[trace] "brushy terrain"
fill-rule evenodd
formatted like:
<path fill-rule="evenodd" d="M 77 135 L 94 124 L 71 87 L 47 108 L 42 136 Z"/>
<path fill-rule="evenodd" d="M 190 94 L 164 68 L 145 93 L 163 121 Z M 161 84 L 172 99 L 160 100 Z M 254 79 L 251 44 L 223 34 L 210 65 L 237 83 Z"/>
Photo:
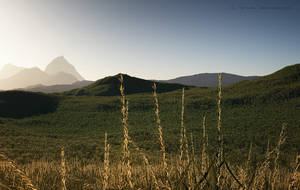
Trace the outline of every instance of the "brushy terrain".
<path fill-rule="evenodd" d="M 29 188 L 30 183 L 39 189 L 61 189 L 65 184 L 67 189 L 213 189 L 286 189 L 290 186 L 298 187 L 299 174 L 296 157 L 300 149 L 300 100 L 299 65 L 293 65 L 268 76 L 249 81 L 244 81 L 221 89 L 215 88 L 189 88 L 184 91 L 178 90 L 158 94 L 142 93 L 126 96 L 126 79 L 124 76 L 124 89 L 121 104 L 119 96 L 102 96 L 88 95 L 82 96 L 61 94 L 55 95 L 56 105 L 55 110 L 48 113 L 40 113 L 33 116 L 15 119 L 1 115 L 0 121 L 1 131 L 0 138 L 1 156 L 0 161 L 1 175 L 0 188 L 6 189 Z M 161 88 L 159 83 L 157 89 Z"/>

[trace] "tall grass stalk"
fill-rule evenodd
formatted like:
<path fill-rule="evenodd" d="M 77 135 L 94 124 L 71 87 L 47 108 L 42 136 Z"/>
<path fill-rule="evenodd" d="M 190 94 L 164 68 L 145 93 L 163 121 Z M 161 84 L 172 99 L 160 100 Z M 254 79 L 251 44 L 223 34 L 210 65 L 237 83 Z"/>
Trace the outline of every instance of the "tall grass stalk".
<path fill-rule="evenodd" d="M 123 84 L 123 77 L 124 76 L 120 75 L 120 85 L 121 101 L 122 105 L 121 109 L 122 117 L 122 121 L 124 134 L 123 147 L 123 165 L 125 165 L 127 172 L 126 170 L 127 181 L 131 189 L 134 189 L 134 185 L 132 179 L 132 170 L 130 158 L 130 151 L 128 147 L 129 136 L 128 133 L 128 126 L 127 122 L 128 118 L 128 100 L 126 100 Z"/>
<path fill-rule="evenodd" d="M 61 150 L 61 178 L 62 186 L 62 190 L 67 190 L 66 183 L 66 169 L 65 158 L 65 154 L 64 147 L 62 147 Z"/>
<path fill-rule="evenodd" d="M 207 170 L 209 166 L 209 157 L 207 153 L 208 139 L 208 135 L 206 133 L 206 117 L 204 114 L 203 119 L 203 126 L 202 124 L 203 129 L 202 140 L 203 140 L 202 147 L 201 164 L 201 172 L 204 174 Z"/>
<path fill-rule="evenodd" d="M 169 182 L 169 177 L 168 166 L 166 158 L 165 143 L 164 144 L 163 134 L 160 117 L 159 114 L 159 104 L 156 89 L 157 91 L 157 87 L 155 83 L 153 85 L 153 95 L 155 107 L 155 111 L 156 121 L 158 128 L 159 136 L 159 140 L 161 149 L 163 165 L 163 169 L 166 176 L 166 183 L 168 187 L 168 189 L 171 189 L 171 184 Z"/>
<path fill-rule="evenodd" d="M 107 142 L 107 134 L 105 131 L 105 141 L 104 156 L 104 167 L 103 182 L 103 190 L 106 190 L 108 186 L 109 170 L 109 154 L 110 146 Z"/>
<path fill-rule="evenodd" d="M 193 190 L 194 187 L 194 184 L 192 180 L 194 180 L 194 182 L 197 182 L 196 166 L 196 162 L 195 151 L 194 142 L 193 133 L 190 133 L 191 149 L 191 154 L 192 158 L 191 159 L 192 163 L 191 168 L 192 166 L 192 170 L 189 174 L 189 180 L 190 186 Z"/>
<path fill-rule="evenodd" d="M 181 122 L 180 139 L 180 149 L 179 162 L 180 164 L 179 169 L 180 173 L 182 173 L 184 168 L 187 166 L 190 161 L 189 151 L 189 147 L 188 142 L 186 129 L 184 123 L 184 116 L 185 98 L 185 90 L 183 87 L 182 91 L 181 106 Z"/>
<path fill-rule="evenodd" d="M 218 78 L 218 83 L 219 81 L 218 88 L 218 99 L 217 103 L 218 111 L 218 121 L 217 125 L 218 137 L 218 156 L 217 165 L 219 165 L 223 162 L 224 158 L 224 148 L 223 135 L 222 124 L 221 126 L 222 118 L 221 102 L 222 98 L 222 78 L 221 73 L 219 73 Z M 223 175 L 223 171 L 222 167 L 218 168 L 217 169 L 217 182 L 218 186 L 220 186 L 222 182 L 221 180 L 222 180 L 224 176 L 221 175 Z"/>
<path fill-rule="evenodd" d="M 191 150 L 192 158 L 193 163 L 195 163 L 195 149 L 194 144 L 193 133 L 190 133 L 191 146 Z"/>
<path fill-rule="evenodd" d="M 218 121 L 217 125 L 218 135 L 218 144 L 219 148 L 218 153 L 218 162 L 221 163 L 223 159 L 223 136 L 221 123 L 222 121 L 222 113 L 221 108 L 222 92 L 222 77 L 220 72 L 218 79 L 219 83 L 218 88 L 218 99 L 217 103 L 218 109 Z"/>

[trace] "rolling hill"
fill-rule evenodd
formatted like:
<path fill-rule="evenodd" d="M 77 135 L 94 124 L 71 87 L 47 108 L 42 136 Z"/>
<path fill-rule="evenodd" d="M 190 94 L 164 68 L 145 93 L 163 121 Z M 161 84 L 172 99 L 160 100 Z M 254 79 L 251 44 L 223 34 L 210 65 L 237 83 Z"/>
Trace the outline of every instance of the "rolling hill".
<path fill-rule="evenodd" d="M 71 95 L 82 96 L 82 95 L 95 96 L 116 96 L 120 95 L 120 90 L 119 92 L 120 84 L 120 74 L 116 75 L 107 77 L 99 80 L 85 87 L 71 91 L 65 94 Z M 124 86 L 126 86 L 125 91 L 126 94 L 145 93 L 149 92 L 148 93 L 153 91 L 153 82 L 151 81 L 138 78 L 129 76 L 130 75 L 123 74 L 124 82 Z M 157 83 L 159 93 L 163 92 L 167 92 L 183 88 L 184 86 L 185 85 L 164 83 L 158 82 L 160 83 Z"/>
<path fill-rule="evenodd" d="M 227 102 L 228 101 L 232 103 L 236 103 L 241 102 L 250 104 L 255 102 L 258 103 L 263 103 L 273 101 L 277 102 L 280 101 L 287 101 L 291 99 L 300 97 L 300 64 L 296 64 L 294 65 L 288 66 L 272 74 L 258 78 L 248 81 L 243 81 L 224 88 L 224 93 L 229 95 Z"/>
<path fill-rule="evenodd" d="M 163 80 L 162 82 L 172 83 L 176 83 L 185 85 L 203 87 L 214 87 L 218 86 L 218 73 L 203 73 L 201 74 L 192 75 L 188 76 L 184 76 L 173 79 L 167 80 Z M 257 76 L 243 76 L 232 74 L 226 73 L 222 73 L 223 81 L 222 79 L 223 86 L 227 86 L 240 81 L 247 80 L 251 80 L 259 77 Z"/>

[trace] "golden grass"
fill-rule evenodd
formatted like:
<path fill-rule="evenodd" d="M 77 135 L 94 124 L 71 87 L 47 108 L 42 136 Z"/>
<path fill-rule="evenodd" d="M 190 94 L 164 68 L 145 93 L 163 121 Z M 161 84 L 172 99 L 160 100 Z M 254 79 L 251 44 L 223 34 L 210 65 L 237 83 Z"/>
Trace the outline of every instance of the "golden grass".
<path fill-rule="evenodd" d="M 217 125 L 218 137 L 218 152 L 217 165 L 219 165 L 223 162 L 224 158 L 224 150 L 223 143 L 224 145 L 223 138 L 223 133 L 221 124 L 222 120 L 221 102 L 222 98 L 222 78 L 220 73 L 218 76 L 219 85 L 218 86 L 218 99 L 217 103 L 218 109 L 218 121 Z M 217 168 L 217 183 L 219 187 L 223 181 L 223 172 L 222 167 L 218 167 L 220 168 Z"/>
<path fill-rule="evenodd" d="M 157 95 L 156 90 L 156 85 L 154 82 L 153 89 L 153 95 L 155 107 L 155 111 L 156 121 L 158 129 L 159 135 L 159 140 L 161 149 L 162 157 L 163 166 L 163 170 L 165 174 L 165 183 L 169 190 L 170 188 L 171 190 L 171 184 L 168 182 L 170 181 L 169 178 L 168 166 L 166 156 L 165 145 L 163 137 L 163 133 L 162 129 L 161 122 L 159 115 L 159 104 Z"/>
<path fill-rule="evenodd" d="M 62 186 L 62 190 L 67 190 L 66 183 L 66 169 L 65 158 L 65 154 L 63 146 L 61 149 L 61 178 Z"/>
<path fill-rule="evenodd" d="M 133 189 L 134 189 L 134 184 L 132 180 L 132 171 L 130 157 L 130 151 L 128 147 L 129 138 L 128 131 L 128 126 L 127 122 L 128 118 L 128 100 L 126 100 L 124 91 L 123 82 L 123 77 L 124 76 L 120 75 L 120 86 L 121 100 L 122 106 L 121 110 L 122 114 L 122 119 L 124 135 L 123 148 L 123 156 L 124 154 L 123 160 L 123 164 L 125 167 L 127 179 L 127 183 L 128 183 L 130 188 Z"/>
<path fill-rule="evenodd" d="M 0 153 L 0 158 L 5 161 L 2 161 L 2 163 L 0 165 L 1 168 L 7 168 L 8 170 L 14 174 L 14 176 L 13 176 L 15 180 L 19 180 L 19 182 L 18 183 L 24 188 L 32 190 L 37 190 L 37 189 L 30 178 L 26 175 L 26 173 L 21 170 L 14 162 L 7 157 L 6 156 L 4 153 Z M 0 186 L 3 187 L 8 187 L 4 184 L 0 183 Z"/>
<path fill-rule="evenodd" d="M 299 172 L 300 164 L 300 155 L 297 155 L 296 160 L 296 166 L 293 172 L 293 173 L 290 184 L 289 183 L 289 188 L 290 190 L 294 189 L 295 190 L 300 189 L 300 170 Z"/>
<path fill-rule="evenodd" d="M 108 186 L 109 174 L 109 154 L 110 146 L 107 142 L 107 133 L 105 133 L 105 141 L 104 156 L 104 167 L 103 182 L 103 190 L 106 190 Z"/>
<path fill-rule="evenodd" d="M 207 151 L 208 143 L 208 135 L 206 133 L 206 116 L 204 116 L 203 119 L 203 126 L 202 124 L 203 130 L 203 137 L 202 135 L 203 139 L 202 147 L 201 164 L 201 172 L 204 174 L 207 170 L 209 166 L 209 159 Z"/>
<path fill-rule="evenodd" d="M 89 164 L 82 164 L 78 161 L 69 161 L 67 167 L 68 165 L 67 187 L 72 190 L 89 189 L 103 189 L 103 181 L 104 169 L 101 162 L 96 162 Z M 28 175 L 37 185 L 38 189 L 42 190 L 61 189 L 61 180 L 59 176 L 60 163 L 55 163 L 48 161 L 42 161 L 40 162 L 34 162 L 23 166 L 24 170 L 28 171 Z M 191 175 L 192 179 L 192 184 L 189 184 L 187 176 L 179 176 L 177 168 L 178 166 L 174 161 L 169 166 L 170 179 L 173 185 L 173 189 L 184 189 L 185 186 L 191 189 L 208 189 L 208 183 L 212 185 L 217 183 L 214 181 L 215 169 L 210 170 L 210 174 L 200 183 L 203 177 L 200 172 L 200 168 L 196 163 L 195 165 L 196 173 L 192 172 Z M 148 189 L 166 189 L 167 187 L 162 179 L 164 179 L 162 169 L 163 169 L 161 164 L 155 165 L 151 165 L 153 172 L 157 179 L 157 184 L 156 185 L 154 179 L 151 175 L 151 171 L 147 167 L 142 164 L 137 165 L 133 165 L 133 172 L 132 177 L 135 182 L 135 188 Z M 274 189 L 288 189 L 290 187 L 294 186 L 294 189 L 298 189 L 300 181 L 299 175 L 299 171 L 294 173 L 283 169 L 280 170 L 281 182 L 280 186 Z M 119 163 L 112 163 L 109 167 L 107 189 L 128 189 L 128 186 L 123 185 L 118 179 L 121 169 Z M 13 178 L 14 171 L 7 168 L 0 167 L 1 173 L 1 179 L 0 183 L 12 189 L 17 189 L 17 187 L 25 187 L 21 186 L 20 179 L 16 176 Z M 234 180 L 227 172 L 225 176 L 226 182 L 219 188 L 224 189 L 240 189 L 239 185 Z M 266 186 L 260 187 L 252 184 L 250 188 L 243 188 L 246 189 L 252 190 L 261 189 L 266 189 Z M 237 172 L 240 166 L 230 166 L 233 172 Z M 8 180 L 1 180 L 5 177 L 10 179 Z M 197 181 L 194 181 L 194 177 L 197 177 Z M 4 187 L 0 187 L 0 189 L 5 189 Z M 265 175 L 268 176 L 270 172 Z M 287 180 L 283 180 L 284 177 Z"/>

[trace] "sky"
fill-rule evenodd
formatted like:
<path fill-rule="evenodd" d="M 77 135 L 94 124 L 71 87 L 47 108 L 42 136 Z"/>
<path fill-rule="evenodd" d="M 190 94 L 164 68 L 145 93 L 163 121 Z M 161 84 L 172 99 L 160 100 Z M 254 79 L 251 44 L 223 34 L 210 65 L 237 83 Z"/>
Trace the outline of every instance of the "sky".
<path fill-rule="evenodd" d="M 190 0 L 184 1 L 172 0 L 14 0 L 0 0 L 0 68 L 9 63 L 24 67 L 37 67 L 44 69 L 56 56 L 63 56 L 73 65 L 85 79 L 94 80 L 119 73 L 126 73 L 130 75 L 147 79 L 169 79 L 181 76 L 202 73 L 225 72 L 243 75 L 267 75 L 289 65 L 300 63 L 300 2 L 296 0 Z"/>

